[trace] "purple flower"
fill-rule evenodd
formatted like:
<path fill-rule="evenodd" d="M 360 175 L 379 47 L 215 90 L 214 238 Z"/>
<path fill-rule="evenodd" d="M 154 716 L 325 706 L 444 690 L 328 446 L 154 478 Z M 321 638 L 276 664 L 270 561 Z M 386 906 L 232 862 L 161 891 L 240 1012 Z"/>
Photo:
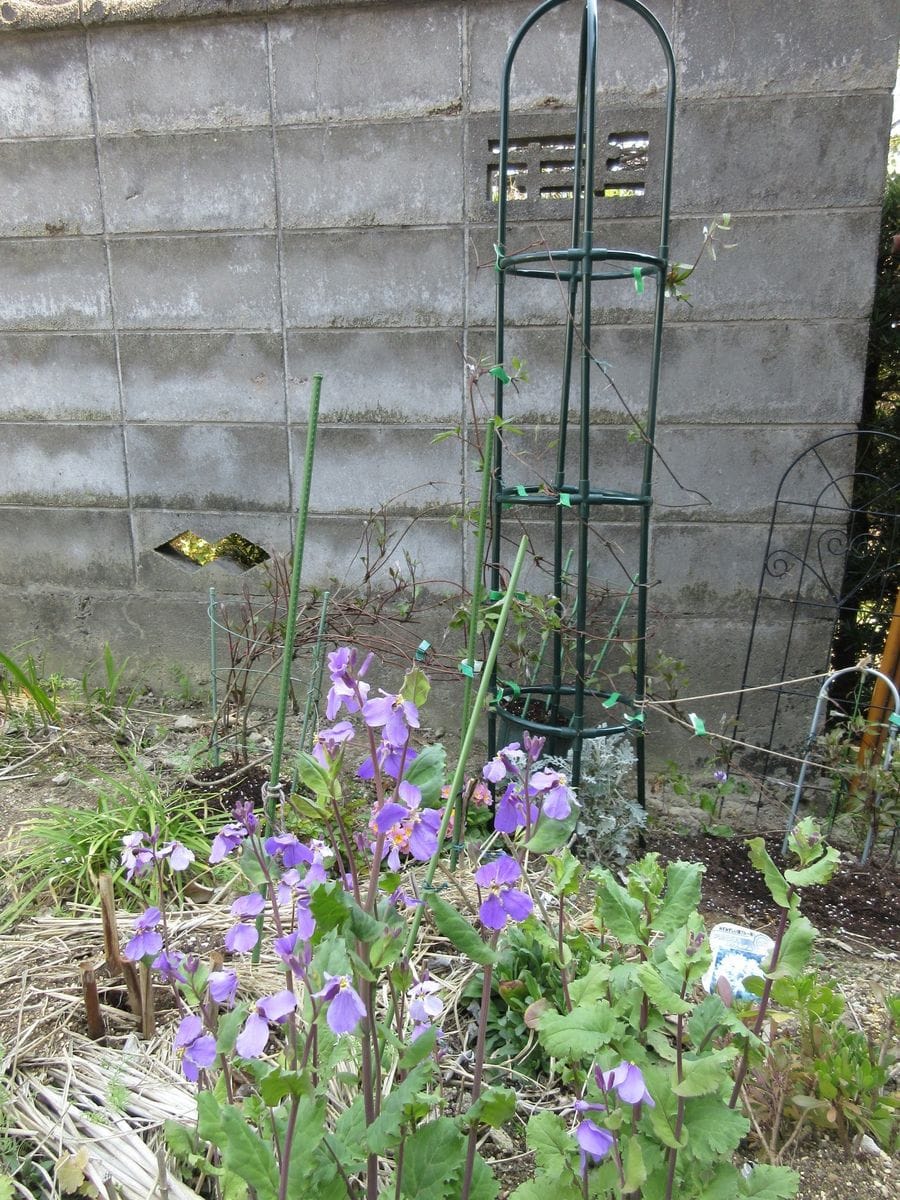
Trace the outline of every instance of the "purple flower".
<path fill-rule="evenodd" d="M 717 783 L 721 784 L 726 782 L 728 778 L 728 774 L 726 770 L 720 768 L 713 771 L 713 780 Z"/>
<path fill-rule="evenodd" d="M 254 924 L 250 923 L 265 910 L 265 899 L 257 891 L 237 898 L 231 906 L 231 913 L 240 920 L 226 932 L 224 939 L 225 948 L 231 953 L 242 954 L 253 949 L 258 940 L 258 932 Z"/>
<path fill-rule="evenodd" d="M 587 1119 L 579 1123 L 574 1134 L 580 1150 L 580 1162 L 582 1176 L 586 1173 L 588 1166 L 598 1163 L 609 1153 L 613 1146 L 614 1140 L 611 1134 L 591 1120 Z"/>
<path fill-rule="evenodd" d="M 274 947 L 277 954 L 294 975 L 301 977 L 305 975 L 305 970 L 311 959 L 311 950 L 306 939 L 299 928 L 291 933 L 274 939 Z"/>
<path fill-rule="evenodd" d="M 536 735 L 532 735 L 526 730 L 523 735 L 523 745 L 526 753 L 526 757 L 529 763 L 536 763 L 543 751 L 546 740 L 545 736 Z"/>
<path fill-rule="evenodd" d="M 323 767 L 327 768 L 331 766 L 343 744 L 353 738 L 355 732 L 352 724 L 348 721 L 337 722 L 332 728 L 319 730 L 315 736 L 312 755 Z"/>
<path fill-rule="evenodd" d="M 160 973 L 163 980 L 168 983 L 187 983 L 188 976 L 185 970 L 186 956 L 178 951 L 167 952 L 163 949 L 151 964 L 152 968 Z"/>
<path fill-rule="evenodd" d="M 282 1023 L 290 1013 L 295 1010 L 297 1003 L 294 993 L 287 989 L 271 996 L 262 998 L 249 1015 L 241 1032 L 238 1036 L 235 1045 L 236 1053 L 243 1058 L 258 1058 L 264 1053 L 269 1037 L 269 1022 Z"/>
<path fill-rule="evenodd" d="M 161 911 L 155 907 L 150 907 L 134 921 L 135 934 L 128 943 L 122 955 L 129 961 L 139 961 L 150 955 L 156 955 L 163 949 L 163 938 L 156 930 L 162 919 Z"/>
<path fill-rule="evenodd" d="M 369 685 L 361 681 L 372 660 L 373 655 L 369 654 L 357 670 L 357 650 L 344 647 L 328 654 L 328 664 L 332 685 L 327 697 L 326 716 L 329 721 L 334 720 L 342 706 L 350 713 L 358 712 L 368 696 Z"/>
<path fill-rule="evenodd" d="M 646 1088 L 642 1072 L 634 1063 L 624 1061 L 610 1072 L 604 1072 L 599 1068 L 595 1068 L 595 1079 L 600 1090 L 605 1093 L 615 1090 L 620 1100 L 631 1105 L 641 1103 L 655 1108 L 655 1103 Z"/>
<path fill-rule="evenodd" d="M 150 836 L 142 832 L 137 831 L 122 837 L 123 850 L 121 857 L 122 866 L 126 868 L 126 878 L 129 882 L 135 877 L 142 875 L 154 861 L 154 850 L 144 845 L 144 841 Z"/>
<path fill-rule="evenodd" d="M 479 915 L 482 922 L 488 929 L 503 930 L 508 920 L 516 922 L 524 921 L 530 914 L 534 904 L 528 895 L 512 886 L 521 876 L 521 869 L 515 859 L 508 855 L 502 855 L 496 860 L 481 867 L 475 872 L 474 879 L 479 888 L 488 889 L 489 894 L 480 906 Z"/>
<path fill-rule="evenodd" d="M 501 749 L 497 754 L 483 769 L 482 773 L 484 778 L 490 782 L 495 783 L 502 781 L 509 774 L 516 776 L 520 774 L 519 768 L 522 758 L 522 754 L 519 743 L 514 742 Z"/>
<path fill-rule="evenodd" d="M 396 746 L 384 738 L 377 748 L 375 764 L 382 773 L 396 779 L 407 770 L 409 766 L 417 756 L 417 752 L 405 742 Z M 375 772 L 375 765 L 370 754 L 357 770 L 357 777 L 365 780 L 374 778 Z"/>
<path fill-rule="evenodd" d="M 417 1026 L 426 1028 L 441 1016 L 444 1008 L 443 1001 L 435 993 L 440 990 L 441 984 L 434 980 L 425 979 L 415 982 L 409 992 L 410 999 L 409 1012 L 410 1016 Z"/>
<path fill-rule="evenodd" d="M 214 865 L 222 861 L 236 849 L 240 846 L 247 835 L 244 827 L 236 823 L 229 823 L 224 826 L 216 836 L 213 841 L 209 858 L 209 864 Z"/>
<path fill-rule="evenodd" d="M 160 847 L 158 853 L 159 858 L 167 858 L 171 870 L 179 872 L 185 870 L 195 859 L 195 854 L 176 839 Z"/>
<path fill-rule="evenodd" d="M 394 746 L 403 745 L 408 740 L 410 727 L 419 728 L 418 710 L 415 704 L 404 699 L 400 694 L 392 695 L 382 692 L 379 697 L 367 700 L 362 709 L 364 722 L 371 728 L 384 727 L 383 739 Z"/>
<path fill-rule="evenodd" d="M 528 812 L 526 817 L 526 802 L 519 783 L 510 782 L 497 804 L 495 812 L 494 827 L 497 831 L 509 834 L 514 833 L 516 829 L 536 822 L 539 812 L 537 806 L 529 799 L 528 804 Z"/>
<path fill-rule="evenodd" d="M 216 1004 L 230 1008 L 234 1005 L 238 981 L 237 975 L 233 970 L 225 969 L 211 972 L 208 978 L 208 987 L 210 996 Z"/>
<path fill-rule="evenodd" d="M 351 976 L 345 975 L 331 975 L 325 973 L 326 985 L 314 996 L 328 1002 L 327 1023 L 335 1034 L 351 1033 L 356 1029 L 361 1019 L 365 1017 L 366 1011 L 364 1003 L 352 984 Z"/>
<path fill-rule="evenodd" d="M 195 1015 L 187 1015 L 180 1023 L 174 1041 L 174 1047 L 182 1059 L 182 1067 L 185 1077 L 194 1083 L 198 1080 L 200 1071 L 210 1067 L 214 1064 L 216 1056 L 216 1042 L 212 1035 L 203 1033 L 203 1026 L 201 1018 Z"/>
<path fill-rule="evenodd" d="M 573 789 L 569 787 L 565 776 L 552 770 L 534 773 L 529 782 L 537 795 L 543 793 L 542 812 L 546 817 L 556 820 L 563 820 L 569 817 L 575 797 Z"/>

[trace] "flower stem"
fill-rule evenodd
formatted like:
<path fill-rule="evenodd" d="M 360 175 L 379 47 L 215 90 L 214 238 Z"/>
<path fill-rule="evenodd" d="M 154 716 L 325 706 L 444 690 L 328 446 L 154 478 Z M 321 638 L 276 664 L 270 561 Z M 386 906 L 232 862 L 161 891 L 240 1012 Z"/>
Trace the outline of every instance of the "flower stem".
<path fill-rule="evenodd" d="M 483 982 L 471 1096 L 472 1105 L 476 1104 L 481 1092 L 485 1051 L 487 1022 L 490 1002 L 492 975 L 492 964 L 488 963 L 484 969 Z M 478 1135 L 478 1120 L 473 1118 L 469 1130 L 466 1159 L 460 1200 L 468 1200 L 471 1188 Z M 495 948 L 499 935 L 499 931 L 494 931 L 490 941 L 491 950 Z"/>

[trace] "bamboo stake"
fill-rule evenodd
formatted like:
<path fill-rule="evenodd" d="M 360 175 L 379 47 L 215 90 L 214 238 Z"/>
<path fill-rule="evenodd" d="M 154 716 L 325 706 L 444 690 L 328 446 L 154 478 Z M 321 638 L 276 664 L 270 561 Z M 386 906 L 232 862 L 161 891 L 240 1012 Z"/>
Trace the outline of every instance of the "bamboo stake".
<path fill-rule="evenodd" d="M 93 962 L 85 961 L 79 964 L 86 1019 L 89 1035 L 93 1040 L 100 1041 L 104 1039 L 106 1031 L 100 1008 L 99 998 Z"/>
<path fill-rule="evenodd" d="M 885 741 L 887 730 L 886 723 L 889 713 L 893 711 L 888 686 L 884 680 L 876 678 L 871 701 L 867 716 L 867 727 L 861 738 L 858 756 L 858 762 L 862 767 L 875 762 Z M 898 589 L 891 621 L 888 630 L 879 670 L 900 687 L 900 589 Z"/>

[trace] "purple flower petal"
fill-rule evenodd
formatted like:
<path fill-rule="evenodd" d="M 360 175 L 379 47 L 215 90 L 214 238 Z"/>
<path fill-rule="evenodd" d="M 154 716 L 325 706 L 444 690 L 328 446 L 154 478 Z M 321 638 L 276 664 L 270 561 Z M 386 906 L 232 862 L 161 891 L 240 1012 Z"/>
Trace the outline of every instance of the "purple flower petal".
<path fill-rule="evenodd" d="M 611 1151 L 614 1141 L 612 1135 L 606 1130 L 598 1126 L 592 1120 L 585 1120 L 578 1125 L 575 1134 L 581 1153 L 581 1169 L 583 1174 L 590 1163 L 597 1163 Z"/>
<path fill-rule="evenodd" d="M 268 1022 L 265 1017 L 256 1012 L 252 1012 L 248 1017 L 242 1030 L 238 1036 L 235 1045 L 235 1049 L 238 1055 L 244 1058 L 258 1058 L 264 1053 L 268 1041 L 269 1033 Z"/>
<path fill-rule="evenodd" d="M 265 898 L 257 891 L 237 898 L 231 905 L 231 911 L 235 916 L 243 918 L 255 918 L 263 912 L 266 906 Z"/>
<path fill-rule="evenodd" d="M 385 834 L 394 825 L 409 815 L 409 810 L 404 806 L 388 802 L 378 812 L 373 815 L 371 823 L 379 834 Z"/>
<path fill-rule="evenodd" d="M 269 1021 L 276 1022 L 282 1020 L 297 1008 L 297 1002 L 295 994 L 289 990 L 283 990 L 278 993 L 264 998 L 259 1001 L 257 1008 Z"/>
<path fill-rule="evenodd" d="M 480 905 L 479 914 L 481 921 L 487 928 L 498 930 L 505 928 L 507 915 L 499 896 L 493 893 Z"/>
<path fill-rule="evenodd" d="M 533 911 L 533 902 L 527 894 L 515 889 L 509 888 L 501 891 L 500 901 L 509 919 L 518 922 L 524 921 Z"/>
<path fill-rule="evenodd" d="M 224 944 L 227 951 L 234 954 L 246 954 L 256 946 L 259 936 L 255 925 L 239 922 L 228 930 L 224 937 Z"/>
<path fill-rule="evenodd" d="M 210 995 L 217 1004 L 227 1007 L 232 1007 L 234 1003 L 238 981 L 236 972 L 229 970 L 212 971 L 208 978 L 208 986 Z"/>
<path fill-rule="evenodd" d="M 201 1018 L 193 1013 L 182 1019 L 178 1027 L 174 1041 L 175 1048 L 180 1048 L 190 1044 L 202 1034 L 203 1026 Z"/>
<path fill-rule="evenodd" d="M 336 995 L 329 1005 L 327 1016 L 328 1025 L 335 1034 L 353 1033 L 366 1011 L 363 1002 L 353 987 L 348 984 L 339 989 Z"/>

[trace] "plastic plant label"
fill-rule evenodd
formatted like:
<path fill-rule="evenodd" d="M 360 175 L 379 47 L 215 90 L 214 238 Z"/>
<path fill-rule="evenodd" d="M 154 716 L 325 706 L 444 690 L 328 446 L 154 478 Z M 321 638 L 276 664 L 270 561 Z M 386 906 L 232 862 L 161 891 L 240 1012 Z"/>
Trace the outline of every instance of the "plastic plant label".
<path fill-rule="evenodd" d="M 711 994 L 715 992 L 719 976 L 725 976 L 735 998 L 746 1001 L 754 1001 L 759 999 L 745 988 L 744 981 L 750 976 L 762 976 L 762 963 L 771 956 L 774 946 L 773 940 L 767 935 L 749 928 L 729 923 L 720 923 L 713 927 L 709 935 L 711 963 L 702 980 L 704 988 Z"/>

